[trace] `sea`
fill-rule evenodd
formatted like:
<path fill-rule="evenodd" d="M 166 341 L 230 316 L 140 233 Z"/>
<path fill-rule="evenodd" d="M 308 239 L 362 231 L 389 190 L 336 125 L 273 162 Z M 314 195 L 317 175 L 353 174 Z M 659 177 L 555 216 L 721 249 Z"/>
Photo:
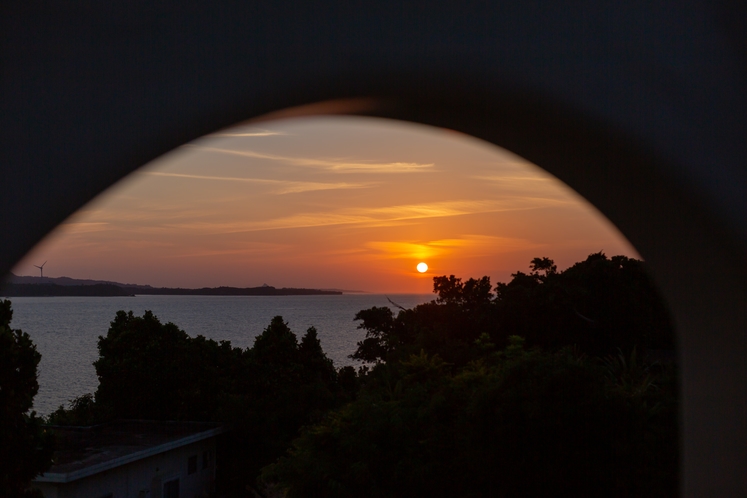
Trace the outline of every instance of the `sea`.
<path fill-rule="evenodd" d="M 95 392 L 98 382 L 93 363 L 98 357 L 97 341 L 99 336 L 105 336 L 118 310 L 131 311 L 140 317 L 146 309 L 152 311 L 163 323 L 172 322 L 192 337 L 200 335 L 216 340 L 228 340 L 234 347 L 249 348 L 275 316 L 282 316 L 299 340 L 310 326 L 315 326 L 324 351 L 337 367 L 360 364 L 349 358 L 365 335 L 354 318 L 358 311 L 375 306 L 387 306 L 397 311 L 388 299 L 405 308 L 410 308 L 433 299 L 433 294 L 384 294 L 354 294 L 307 296 L 154 296 L 148 295 L 125 297 L 11 297 L 13 313 L 11 328 L 20 329 L 29 334 L 42 356 L 38 369 L 39 391 L 34 400 L 34 410 L 41 415 L 46 415 L 80 395 Z"/>

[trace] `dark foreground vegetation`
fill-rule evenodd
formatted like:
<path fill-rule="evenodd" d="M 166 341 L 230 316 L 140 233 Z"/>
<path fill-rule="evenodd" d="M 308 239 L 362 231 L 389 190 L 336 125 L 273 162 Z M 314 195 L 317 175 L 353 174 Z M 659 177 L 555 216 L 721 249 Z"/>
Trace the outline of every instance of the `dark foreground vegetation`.
<path fill-rule="evenodd" d="M 51 467 L 54 442 L 51 433 L 42 426 L 43 420 L 33 412 L 29 413 L 39 386 L 37 380 L 37 367 L 41 357 L 27 333 L 9 328 L 12 317 L 11 302 L 3 299 L 0 303 L 0 496 L 11 498 L 41 496 L 29 487 L 30 481 L 37 475 Z"/>
<path fill-rule="evenodd" d="M 367 334 L 352 356 L 365 366 L 336 369 L 325 355 L 313 327 L 299 339 L 278 316 L 246 350 L 202 337 L 191 338 L 174 324 L 163 324 L 151 313 L 118 312 L 106 336 L 99 338 L 99 359 L 94 363 L 100 382 L 97 392 L 72 401 L 49 416 L 51 424 L 83 425 L 118 418 L 218 421 L 232 429 L 220 447 L 219 494 L 230 496 L 372 496 L 675 496 L 678 488 L 677 390 L 675 364 L 655 358 L 670 358 L 675 338 L 667 311 L 639 260 L 595 254 L 561 273 L 547 257 L 532 260 L 530 273 L 516 272 L 511 282 L 493 287 L 487 277 L 463 281 L 454 277 L 434 277 L 435 301 L 393 313 L 389 307 L 361 310 L 355 317 Z"/>

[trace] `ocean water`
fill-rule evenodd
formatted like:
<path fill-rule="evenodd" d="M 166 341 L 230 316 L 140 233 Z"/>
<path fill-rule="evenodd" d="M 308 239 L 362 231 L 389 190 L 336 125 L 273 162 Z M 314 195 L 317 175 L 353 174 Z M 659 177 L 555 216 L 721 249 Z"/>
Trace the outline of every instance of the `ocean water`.
<path fill-rule="evenodd" d="M 252 346 L 255 338 L 267 327 L 274 316 L 281 315 L 299 339 L 311 325 L 316 327 L 323 349 L 337 367 L 357 364 L 347 356 L 354 352 L 357 342 L 365 338 L 365 331 L 358 329 L 354 317 L 358 311 L 375 306 L 391 306 L 385 295 L 367 294 L 347 294 L 330 296 L 148 296 L 122 297 L 44 297 L 12 298 L 13 319 L 10 327 L 22 330 L 30 335 L 42 357 L 39 367 L 39 390 L 34 402 L 34 409 L 44 416 L 79 395 L 95 392 L 98 382 L 92 363 L 98 358 L 97 341 L 99 336 L 105 336 L 117 310 L 132 311 L 139 316 L 149 309 L 164 323 L 172 322 L 192 337 L 200 335 L 217 340 L 228 340 L 235 346 L 243 348 Z M 391 299 L 399 305 L 409 308 L 431 300 L 432 294 L 418 295 L 391 295 Z"/>

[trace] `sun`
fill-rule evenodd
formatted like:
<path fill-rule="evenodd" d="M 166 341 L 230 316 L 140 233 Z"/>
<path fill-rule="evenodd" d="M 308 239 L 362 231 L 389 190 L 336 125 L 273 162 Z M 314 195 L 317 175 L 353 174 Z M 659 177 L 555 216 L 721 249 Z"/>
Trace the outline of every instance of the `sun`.
<path fill-rule="evenodd" d="M 422 262 L 420 262 L 417 266 L 417 271 L 421 273 L 425 273 L 428 269 L 428 265 L 426 263 Z"/>

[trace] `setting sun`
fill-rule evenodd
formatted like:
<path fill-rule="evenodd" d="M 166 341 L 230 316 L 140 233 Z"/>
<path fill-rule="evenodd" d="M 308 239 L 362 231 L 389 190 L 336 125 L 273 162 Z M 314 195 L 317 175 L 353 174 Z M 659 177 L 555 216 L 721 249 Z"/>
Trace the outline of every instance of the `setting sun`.
<path fill-rule="evenodd" d="M 420 262 L 417 266 L 417 271 L 421 273 L 425 273 L 428 269 L 428 265 L 426 263 L 422 262 Z"/>

